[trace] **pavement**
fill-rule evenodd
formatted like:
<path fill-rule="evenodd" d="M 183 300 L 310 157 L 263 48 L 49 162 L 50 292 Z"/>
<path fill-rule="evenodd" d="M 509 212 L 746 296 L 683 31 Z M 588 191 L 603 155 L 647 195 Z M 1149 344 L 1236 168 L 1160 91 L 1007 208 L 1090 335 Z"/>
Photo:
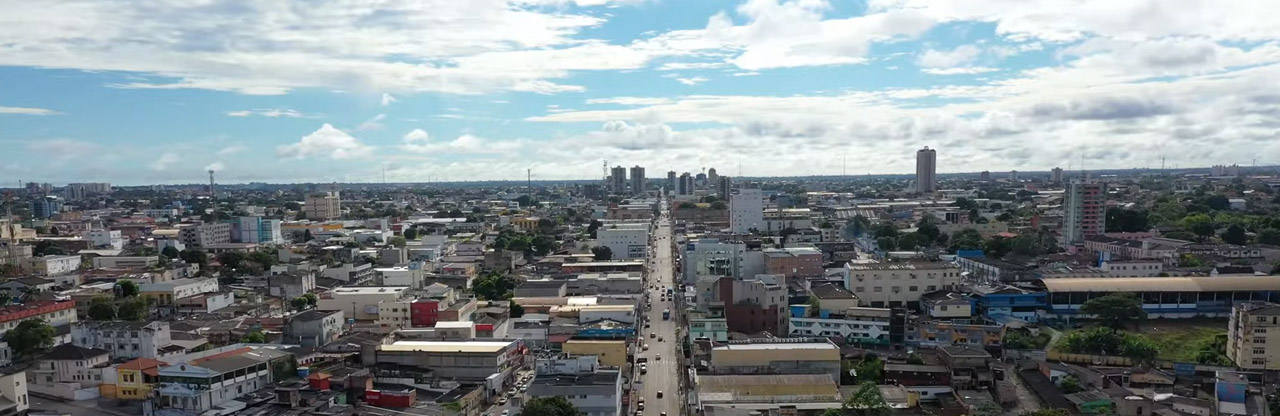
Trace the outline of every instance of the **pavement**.
<path fill-rule="evenodd" d="M 141 412 L 134 412 L 129 408 L 125 407 L 119 408 L 113 408 L 109 406 L 100 406 L 97 400 L 87 400 L 70 402 L 42 397 L 35 395 L 29 393 L 30 405 L 28 412 L 33 413 L 38 410 L 49 411 L 55 412 L 59 414 L 75 416 L 101 415 L 132 416 L 140 414 Z"/>
<path fill-rule="evenodd" d="M 673 287 L 672 228 L 668 210 L 663 206 L 662 213 L 655 229 L 653 244 L 654 254 L 648 262 L 649 285 L 657 285 L 658 289 L 646 289 L 653 306 L 645 314 L 645 319 L 651 328 L 640 328 L 640 345 L 649 344 L 649 351 L 644 351 L 642 347 L 636 354 L 637 358 L 648 357 L 647 374 L 639 374 L 637 365 L 638 398 L 643 398 L 645 404 L 643 415 L 681 415 L 682 403 L 680 344 L 680 336 L 677 323 L 678 313 L 672 298 L 662 301 L 668 287 Z M 662 311 L 669 308 L 673 311 L 670 320 L 663 320 Z M 674 296 L 682 296 L 678 287 Z M 660 391 L 664 393 L 663 398 L 657 398 Z M 660 343 L 658 337 L 664 339 Z M 651 338 L 651 333 L 657 337 Z"/>

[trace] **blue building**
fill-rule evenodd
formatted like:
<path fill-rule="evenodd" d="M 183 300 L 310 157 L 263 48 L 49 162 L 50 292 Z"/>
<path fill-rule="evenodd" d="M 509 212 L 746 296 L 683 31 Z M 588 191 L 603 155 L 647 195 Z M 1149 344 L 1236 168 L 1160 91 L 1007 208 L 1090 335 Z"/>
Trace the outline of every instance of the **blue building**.
<path fill-rule="evenodd" d="M 1033 323 L 1039 320 L 1039 311 L 1046 308 L 1047 293 L 1042 291 L 1035 291 L 1009 286 L 1001 286 L 997 287 L 983 286 L 975 289 L 976 309 L 979 315 L 997 322 L 1006 322 L 1010 317 Z"/>
<path fill-rule="evenodd" d="M 1273 276 L 1216 276 L 1212 277 L 1154 277 L 1132 278 L 1070 278 L 1042 280 L 1048 294 L 1047 303 L 1048 313 L 1057 316 L 1068 317 L 1079 313 L 1079 308 L 1090 299 L 1118 292 L 1132 293 L 1141 299 L 1143 308 L 1151 318 L 1229 317 L 1233 304 L 1250 301 L 1280 302 L 1280 279 Z"/>
<path fill-rule="evenodd" d="M 30 202 L 30 208 L 34 217 L 40 219 L 47 219 L 60 212 L 62 206 L 62 202 L 54 197 L 37 198 Z"/>

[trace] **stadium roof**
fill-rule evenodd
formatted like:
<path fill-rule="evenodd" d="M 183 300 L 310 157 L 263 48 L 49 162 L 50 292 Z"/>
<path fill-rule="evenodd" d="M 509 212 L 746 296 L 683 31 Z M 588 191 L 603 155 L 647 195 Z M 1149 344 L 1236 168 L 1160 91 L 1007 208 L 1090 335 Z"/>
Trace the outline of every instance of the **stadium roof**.
<path fill-rule="evenodd" d="M 1218 276 L 1216 277 L 1158 277 L 1136 278 L 1065 278 L 1043 279 L 1042 281 L 1049 292 L 1201 292 L 1224 291 L 1253 291 L 1280 290 L 1280 277 L 1270 276 Z"/>

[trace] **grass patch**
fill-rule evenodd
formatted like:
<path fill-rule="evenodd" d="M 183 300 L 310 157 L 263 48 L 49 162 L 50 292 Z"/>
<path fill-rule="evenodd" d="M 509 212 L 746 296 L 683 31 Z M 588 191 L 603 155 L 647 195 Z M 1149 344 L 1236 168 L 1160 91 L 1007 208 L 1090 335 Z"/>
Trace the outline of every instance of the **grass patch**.
<path fill-rule="evenodd" d="M 1195 362 L 1197 353 L 1202 346 L 1211 344 L 1216 336 L 1227 334 L 1227 320 L 1207 321 L 1189 322 L 1183 325 L 1167 325 L 1164 321 L 1154 325 L 1143 325 L 1141 334 L 1152 340 L 1156 345 L 1159 351 L 1158 358 L 1168 360 L 1184 362 Z"/>

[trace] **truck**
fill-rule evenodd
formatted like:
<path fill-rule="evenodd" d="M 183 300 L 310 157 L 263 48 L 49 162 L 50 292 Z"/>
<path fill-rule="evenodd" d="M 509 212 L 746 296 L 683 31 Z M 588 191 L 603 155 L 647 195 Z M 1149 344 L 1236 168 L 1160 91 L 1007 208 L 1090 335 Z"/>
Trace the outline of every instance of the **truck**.
<path fill-rule="evenodd" d="M 663 310 L 663 319 L 665 320 L 669 320 L 670 318 L 670 309 L 668 308 Z"/>

